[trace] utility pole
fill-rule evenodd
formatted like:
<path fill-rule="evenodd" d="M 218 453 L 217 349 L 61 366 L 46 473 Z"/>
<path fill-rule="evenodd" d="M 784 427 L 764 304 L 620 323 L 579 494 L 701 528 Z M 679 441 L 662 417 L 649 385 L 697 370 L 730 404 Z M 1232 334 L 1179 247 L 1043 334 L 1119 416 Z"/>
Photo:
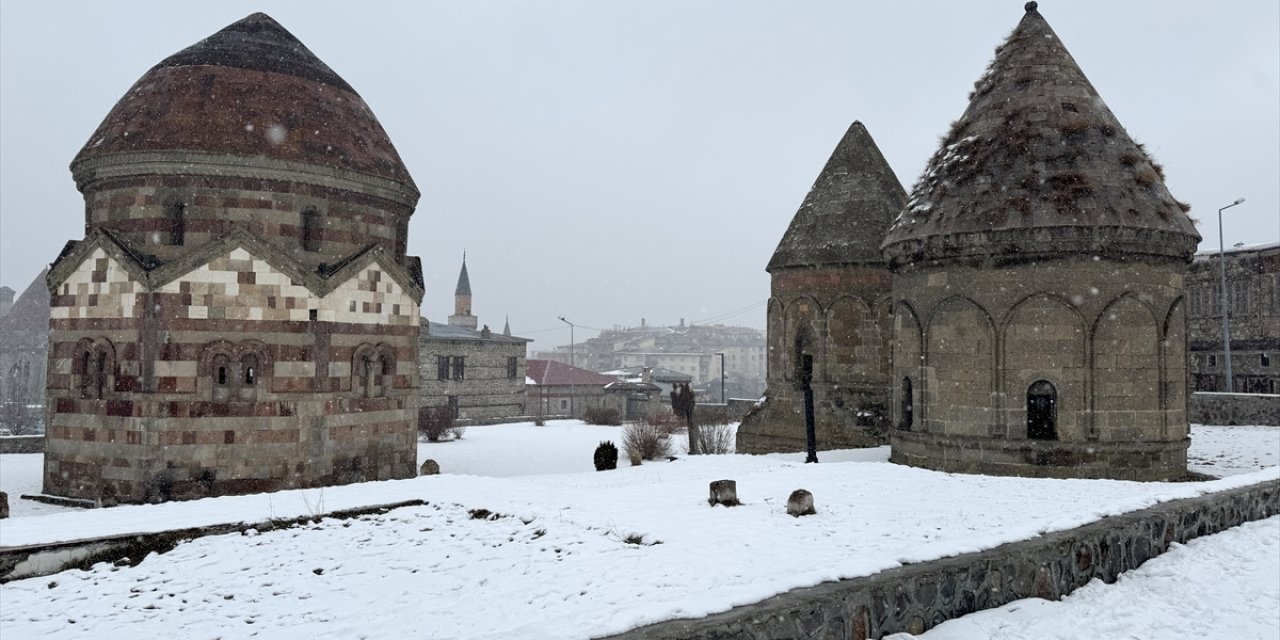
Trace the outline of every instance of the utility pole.
<path fill-rule="evenodd" d="M 571 333 L 570 364 L 571 368 L 576 367 L 574 354 L 575 348 L 574 333 L 575 325 L 562 316 L 558 319 L 570 326 Z M 576 384 L 571 384 L 570 411 L 571 417 L 576 417 L 576 410 L 575 406 L 576 400 Z M 570 371 L 571 377 L 574 373 Z"/>
<path fill-rule="evenodd" d="M 1244 198 L 1238 198 L 1234 202 L 1219 209 L 1218 213 L 1220 248 L 1220 309 L 1222 317 L 1222 325 L 1225 365 L 1225 387 L 1224 391 L 1229 393 L 1234 391 L 1230 339 L 1228 294 L 1225 270 L 1225 257 L 1222 218 L 1222 212 L 1226 209 L 1236 206 L 1245 202 Z"/>

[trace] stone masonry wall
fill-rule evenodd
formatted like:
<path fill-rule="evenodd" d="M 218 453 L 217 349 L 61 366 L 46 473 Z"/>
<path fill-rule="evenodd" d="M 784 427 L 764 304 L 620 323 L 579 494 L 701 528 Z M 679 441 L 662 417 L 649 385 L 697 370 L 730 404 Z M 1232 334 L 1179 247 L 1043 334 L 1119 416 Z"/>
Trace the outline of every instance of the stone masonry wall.
<path fill-rule="evenodd" d="M 525 415 L 526 387 L 526 346 L 524 342 L 469 341 L 433 339 L 423 334 L 419 339 L 418 362 L 421 384 L 420 389 L 421 407 L 447 406 L 450 397 L 456 398 L 459 419 L 489 419 Z M 463 358 L 465 363 L 463 380 L 451 379 L 439 380 L 437 361 L 440 356 Z M 509 376 L 508 358 L 516 358 L 516 376 Z"/>
<path fill-rule="evenodd" d="M 271 259 L 236 246 L 151 291 L 99 247 L 55 286 L 51 310 L 53 334 L 49 364 L 48 436 L 45 463 L 45 492 L 58 495 L 131 501 L 250 492 L 413 476 L 415 471 L 414 426 L 417 406 L 416 352 L 419 314 L 414 296 L 375 258 L 365 266 L 351 265 L 348 275 L 330 291 L 318 294 L 281 271 Z"/>
<path fill-rule="evenodd" d="M 1196 392 L 1192 394 L 1190 406 L 1191 415 L 1190 419 L 1193 423 L 1211 425 L 1261 425 L 1280 426 L 1280 395 Z"/>
<path fill-rule="evenodd" d="M 946 621 L 980 610 L 1002 606 L 1014 600 L 1033 597 L 1056 600 L 1095 579 L 1110 583 L 1123 573 L 1168 550 L 1171 544 L 1215 533 L 1245 522 L 1263 519 L 1280 513 L 1280 481 L 1270 481 L 1247 487 L 1158 505 L 1138 512 L 1110 517 L 1089 525 L 1005 545 L 986 551 L 901 567 L 863 578 L 833 582 L 790 592 L 698 620 L 679 620 L 660 623 L 614 636 L 610 640 L 775 640 L 781 638 L 864 640 L 901 632 L 918 634 Z"/>

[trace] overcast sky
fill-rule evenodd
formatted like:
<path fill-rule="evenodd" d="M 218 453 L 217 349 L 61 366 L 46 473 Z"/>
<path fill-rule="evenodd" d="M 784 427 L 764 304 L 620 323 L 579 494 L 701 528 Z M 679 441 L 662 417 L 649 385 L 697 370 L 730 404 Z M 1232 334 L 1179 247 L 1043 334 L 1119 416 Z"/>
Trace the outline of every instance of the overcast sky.
<path fill-rule="evenodd" d="M 119 98 L 152 64 L 251 13 L 265 10 L 361 93 L 385 127 L 423 194 L 410 228 L 409 251 L 422 257 L 427 287 L 424 313 L 439 322 L 452 312 L 452 296 L 464 248 L 479 321 L 499 330 L 508 314 L 514 333 L 537 339 L 536 349 L 569 342 L 562 315 L 579 325 L 577 340 L 614 325 L 714 322 L 763 327 L 770 280 L 763 269 L 796 209 L 838 140 L 853 120 L 863 121 L 908 190 L 999 44 L 1024 14 L 1021 0 L 946 2 L 457 2 L 19 2 L 0 3 L 0 282 L 21 290 L 67 241 L 83 238 L 83 201 L 69 174 L 68 163 Z M 1280 241 L 1280 4 L 1274 0 L 1207 2 L 1045 1 L 1039 7 L 1124 126 L 1164 164 L 1171 193 L 1192 205 L 1206 249 L 1218 247 L 1217 210 L 1241 196 L 1248 202 L 1225 213 L 1226 244 Z"/>

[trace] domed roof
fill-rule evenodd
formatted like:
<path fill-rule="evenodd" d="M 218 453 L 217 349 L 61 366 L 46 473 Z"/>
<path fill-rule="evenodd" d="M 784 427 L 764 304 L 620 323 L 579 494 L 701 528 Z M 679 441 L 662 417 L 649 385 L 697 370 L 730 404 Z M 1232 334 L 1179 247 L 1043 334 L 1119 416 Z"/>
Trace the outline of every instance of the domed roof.
<path fill-rule="evenodd" d="M 903 206 L 906 198 L 904 190 L 863 124 L 855 121 L 838 144 L 790 223 L 768 265 L 767 271 L 791 267 L 849 264 L 883 264 L 879 246 L 890 223 Z"/>
<path fill-rule="evenodd" d="M 97 158 L 125 152 L 178 151 L 265 157 L 270 159 L 310 163 L 394 180 L 413 187 L 412 179 L 383 128 L 361 96 L 274 19 L 256 12 L 160 62 L 143 75 L 114 107 L 74 159 L 72 166 Z"/>
<path fill-rule="evenodd" d="M 1096 255 L 1141 254 L 1189 260 L 1200 238 L 1183 205 L 1173 198 L 1164 184 L 1162 168 L 1124 130 L 1032 1 L 1028 1 L 1025 14 L 976 85 L 967 109 L 953 126 L 914 187 L 908 203 L 891 226 L 882 248 L 891 265 L 934 259 L 967 258 L 1023 259 L 1040 255 L 1084 252 Z"/>

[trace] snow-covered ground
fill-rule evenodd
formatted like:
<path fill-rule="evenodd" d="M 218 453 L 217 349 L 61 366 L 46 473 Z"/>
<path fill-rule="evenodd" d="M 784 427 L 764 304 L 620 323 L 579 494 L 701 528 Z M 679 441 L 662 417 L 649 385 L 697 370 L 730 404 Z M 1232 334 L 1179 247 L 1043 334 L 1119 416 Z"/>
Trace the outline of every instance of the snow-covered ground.
<path fill-rule="evenodd" d="M 15 518 L 0 522 L 0 544 L 9 545 L 220 522 L 255 521 L 409 499 L 427 500 L 429 505 L 343 521 L 327 519 L 311 526 L 252 535 L 212 536 L 189 542 L 131 568 L 104 566 L 0 586 L 0 637 L 104 637 L 157 634 L 203 637 L 340 638 L 588 638 L 670 618 L 699 616 L 827 580 L 865 575 L 898 565 L 983 549 L 1170 500 L 1280 477 L 1280 468 L 1249 469 L 1259 451 L 1280 449 L 1280 430 L 1235 428 L 1241 443 L 1223 436 L 1213 451 L 1192 453 L 1238 475 L 1206 483 L 1141 483 L 1091 480 L 1040 480 L 944 474 L 885 463 L 887 449 L 821 453 L 822 465 L 804 465 L 800 456 L 702 456 L 596 473 L 590 455 L 599 440 L 620 441 L 620 429 L 563 422 L 470 428 L 462 441 L 420 445 L 420 457 L 438 460 L 444 475 L 400 481 Z M 706 502 L 708 482 L 723 478 L 737 479 L 741 508 L 710 508 Z M 785 498 L 797 487 L 813 491 L 819 514 L 797 520 L 784 514 Z M 1280 617 L 1279 583 L 1255 600 L 1257 617 Z M 1244 557 L 1276 552 L 1276 544 L 1254 541 L 1232 546 Z M 17 475 L 8 458 L 0 455 L 0 480 L 7 488 Z M 1205 590 L 1236 593 L 1231 579 Z M 1183 578 L 1205 587 L 1197 575 Z"/>

